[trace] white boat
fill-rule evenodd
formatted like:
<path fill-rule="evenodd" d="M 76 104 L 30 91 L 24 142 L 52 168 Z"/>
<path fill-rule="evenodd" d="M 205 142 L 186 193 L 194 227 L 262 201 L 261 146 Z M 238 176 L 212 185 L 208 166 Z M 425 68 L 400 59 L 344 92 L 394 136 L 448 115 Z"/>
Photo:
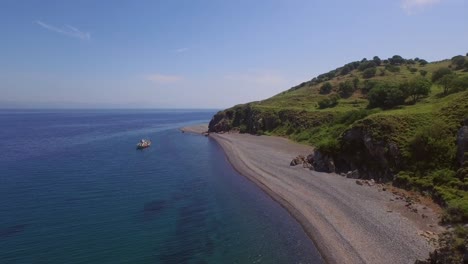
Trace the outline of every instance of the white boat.
<path fill-rule="evenodd" d="M 149 140 L 141 139 L 139 143 L 136 146 L 137 149 L 142 149 L 150 147 L 151 143 L 151 141 Z"/>

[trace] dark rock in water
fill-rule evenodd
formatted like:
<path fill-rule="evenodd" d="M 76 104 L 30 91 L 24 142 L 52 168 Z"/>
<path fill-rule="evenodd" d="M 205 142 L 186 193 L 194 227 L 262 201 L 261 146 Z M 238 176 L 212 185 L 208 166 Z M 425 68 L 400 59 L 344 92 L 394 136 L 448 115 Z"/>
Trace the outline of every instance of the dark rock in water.
<path fill-rule="evenodd" d="M 459 130 L 457 136 L 457 160 L 461 166 L 465 160 L 467 160 L 466 154 L 464 154 L 468 152 L 468 118 L 464 120 L 464 124 Z"/>
<path fill-rule="evenodd" d="M 14 236 L 22 232 L 23 232 L 27 225 L 25 224 L 18 224 L 20 225 L 16 225 L 5 228 L 0 230 L 0 238 L 5 238 Z"/>

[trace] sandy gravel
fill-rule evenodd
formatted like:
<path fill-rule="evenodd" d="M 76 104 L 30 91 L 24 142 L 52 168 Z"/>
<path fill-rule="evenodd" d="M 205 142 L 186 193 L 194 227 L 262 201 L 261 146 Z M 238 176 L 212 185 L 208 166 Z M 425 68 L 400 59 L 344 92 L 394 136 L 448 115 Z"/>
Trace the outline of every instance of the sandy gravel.
<path fill-rule="evenodd" d="M 208 131 L 208 124 L 198 124 L 200 125 L 196 125 L 184 127 L 180 128 L 181 131 L 185 133 L 185 132 L 190 133 L 202 134 Z"/>
<path fill-rule="evenodd" d="M 210 134 L 210 137 L 217 141 L 225 151 L 228 159 L 236 170 L 256 183 L 282 205 L 299 221 L 316 245 L 327 263 L 370 263 L 374 264 L 383 263 L 413 263 L 417 259 L 426 258 L 433 248 L 420 233 L 426 230 L 425 226 L 395 209 L 391 201 L 395 198 L 392 193 L 379 191 L 378 188 L 359 186 L 352 180 L 333 174 L 319 173 L 305 169 L 301 166 L 289 167 L 290 160 L 299 154 L 307 155 L 312 151 L 311 147 L 300 145 L 279 137 L 256 136 L 241 134 Z"/>

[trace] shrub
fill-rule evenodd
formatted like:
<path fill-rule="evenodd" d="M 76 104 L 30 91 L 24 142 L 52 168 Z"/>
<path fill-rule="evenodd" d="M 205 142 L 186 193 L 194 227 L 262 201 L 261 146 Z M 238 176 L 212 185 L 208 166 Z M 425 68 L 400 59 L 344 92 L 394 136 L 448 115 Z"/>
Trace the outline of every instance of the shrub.
<path fill-rule="evenodd" d="M 441 121 L 435 121 L 430 125 L 419 129 L 409 143 L 409 150 L 411 158 L 417 168 L 422 171 L 430 169 L 450 167 L 453 163 L 455 156 L 456 148 L 455 143 L 455 139 L 450 130 L 449 126 L 445 123 Z"/>
<path fill-rule="evenodd" d="M 344 82 L 341 82 L 339 85 L 339 93 L 342 98 L 346 98 L 352 95 L 354 91 L 354 86 L 352 82 L 348 80 Z"/>
<path fill-rule="evenodd" d="M 376 73 L 376 68 L 374 67 L 372 68 L 367 68 L 367 69 L 363 71 L 363 77 L 367 79 L 374 77 Z"/>
<path fill-rule="evenodd" d="M 408 68 L 411 73 L 416 73 L 418 70 L 419 69 L 412 67 L 410 67 Z"/>
<path fill-rule="evenodd" d="M 409 96 L 414 104 L 415 103 L 421 98 L 421 97 L 426 96 L 430 93 L 430 91 L 432 84 L 430 81 L 422 77 L 417 77 L 407 82 L 402 84 L 401 87 L 405 92 L 407 97 Z"/>
<path fill-rule="evenodd" d="M 332 95 L 323 99 L 318 102 L 318 105 L 320 109 L 330 108 L 336 106 L 338 103 L 339 97 L 336 95 Z"/>
<path fill-rule="evenodd" d="M 426 60 L 422 59 L 420 59 L 419 62 L 420 65 L 423 66 L 427 65 L 428 63 Z"/>
<path fill-rule="evenodd" d="M 325 82 L 320 88 L 320 93 L 322 94 L 326 94 L 330 93 L 332 89 L 332 85 L 328 82 Z"/>
<path fill-rule="evenodd" d="M 363 83 L 363 85 L 361 89 L 362 93 L 366 94 L 373 88 L 377 85 L 377 82 L 372 80 L 365 80 Z"/>
<path fill-rule="evenodd" d="M 393 73 L 401 72 L 400 71 L 400 67 L 392 65 L 385 65 L 385 69 Z"/>
<path fill-rule="evenodd" d="M 391 108 L 395 106 L 403 104 L 405 100 L 405 93 L 397 85 L 389 84 L 380 84 L 375 87 L 371 89 L 368 95 L 369 105 L 370 108 L 380 107 L 386 109 Z"/>
<path fill-rule="evenodd" d="M 358 89 L 359 83 L 360 83 L 360 79 L 357 77 L 356 76 L 353 80 L 353 84 L 354 90 Z"/>
<path fill-rule="evenodd" d="M 459 55 L 457 56 L 456 56 L 451 59 L 452 63 L 455 67 L 456 70 L 461 69 L 464 67 L 465 61 L 465 57 L 460 55 Z"/>
<path fill-rule="evenodd" d="M 358 68 L 359 71 L 363 71 L 370 68 L 374 68 L 378 65 L 373 61 L 364 61 L 363 63 L 362 61 Z"/>
<path fill-rule="evenodd" d="M 335 154 L 339 151 L 340 147 L 339 141 L 335 138 L 333 137 L 327 137 L 323 139 L 316 144 L 316 149 L 326 155 L 331 155 Z"/>
<path fill-rule="evenodd" d="M 240 133 L 247 133 L 248 131 L 247 130 L 247 126 L 245 124 L 241 124 L 243 125 L 240 125 L 239 130 Z"/>
<path fill-rule="evenodd" d="M 388 59 L 390 63 L 391 64 L 393 65 L 397 65 L 405 63 L 405 59 L 398 55 L 394 55 L 393 57 Z"/>
<path fill-rule="evenodd" d="M 440 68 L 433 72 L 432 77 L 432 82 L 436 82 L 440 80 L 440 79 L 446 75 L 450 74 L 453 72 L 448 68 L 443 67 L 445 68 Z"/>
<path fill-rule="evenodd" d="M 468 88 L 468 76 L 466 75 L 462 76 L 455 76 L 451 81 L 449 84 L 449 88 L 448 93 L 454 93 L 467 90 Z"/>
<path fill-rule="evenodd" d="M 381 60 L 378 56 L 374 56 L 373 58 L 373 62 L 378 66 L 380 66 L 382 61 Z"/>
<path fill-rule="evenodd" d="M 426 76 L 428 72 L 425 70 L 421 70 L 419 71 L 421 76 L 425 77 Z"/>
<path fill-rule="evenodd" d="M 360 120 L 364 118 L 370 114 L 374 112 L 371 111 L 366 109 L 362 109 L 358 110 L 354 110 L 345 112 L 343 115 L 338 118 L 338 123 L 341 124 L 349 125 L 353 123 L 358 120 Z"/>

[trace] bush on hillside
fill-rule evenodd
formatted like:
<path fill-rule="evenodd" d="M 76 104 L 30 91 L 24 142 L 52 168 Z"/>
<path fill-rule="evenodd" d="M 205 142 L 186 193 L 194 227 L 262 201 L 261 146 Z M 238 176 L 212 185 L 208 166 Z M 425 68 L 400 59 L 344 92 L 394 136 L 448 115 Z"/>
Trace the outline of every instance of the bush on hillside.
<path fill-rule="evenodd" d="M 330 108 L 335 106 L 338 104 L 339 96 L 338 97 L 335 93 L 334 95 L 329 96 L 323 99 L 318 102 L 318 107 L 321 109 Z"/>
<path fill-rule="evenodd" d="M 456 56 L 451 59 L 452 65 L 454 65 L 456 70 L 462 69 L 464 67 L 465 61 L 466 61 L 464 56 L 459 55 L 457 56 Z"/>
<path fill-rule="evenodd" d="M 442 67 L 444 68 L 440 68 L 433 72 L 431 80 L 435 83 L 436 82 L 440 80 L 443 76 L 453 73 L 451 72 L 453 71 L 448 68 Z"/>
<path fill-rule="evenodd" d="M 428 63 L 426 60 L 422 59 L 420 59 L 419 62 L 420 65 L 423 66 L 427 65 Z"/>
<path fill-rule="evenodd" d="M 351 96 L 353 94 L 354 90 L 354 86 L 352 82 L 348 80 L 344 82 L 341 82 L 339 85 L 339 93 L 342 98 L 346 98 Z"/>
<path fill-rule="evenodd" d="M 457 76 L 457 77 L 454 81 L 453 88 L 457 89 L 454 91 L 456 92 L 468 90 L 468 76 L 466 75 L 462 76 Z"/>
<path fill-rule="evenodd" d="M 405 63 L 405 59 L 398 55 L 394 55 L 393 57 L 388 59 L 389 63 L 393 65 L 399 65 Z"/>
<path fill-rule="evenodd" d="M 420 171 L 425 171 L 433 169 L 451 167 L 454 161 L 456 152 L 455 139 L 449 127 L 445 122 L 439 121 L 435 121 L 428 126 L 420 128 L 409 142 L 409 152 L 414 165 Z"/>
<path fill-rule="evenodd" d="M 358 68 L 359 71 L 363 71 L 370 68 L 374 68 L 378 65 L 373 61 L 364 61 L 363 63 L 362 61 Z"/>
<path fill-rule="evenodd" d="M 380 58 L 378 56 L 374 56 L 373 58 L 373 62 L 378 66 L 380 66 L 382 62 Z"/>
<path fill-rule="evenodd" d="M 421 70 L 419 71 L 421 76 L 425 77 L 426 76 L 428 72 L 425 70 Z"/>
<path fill-rule="evenodd" d="M 400 71 L 400 67 L 393 65 L 387 64 L 389 65 L 385 65 L 385 69 L 393 73 L 401 72 Z"/>
<path fill-rule="evenodd" d="M 360 79 L 357 77 L 356 76 L 353 80 L 353 84 L 354 90 L 357 90 L 359 87 Z"/>
<path fill-rule="evenodd" d="M 415 103 L 421 98 L 428 95 L 430 92 L 432 84 L 428 79 L 421 77 L 418 77 L 414 78 L 408 82 L 401 84 L 401 89 L 405 91 L 407 97 L 410 97 L 412 102 Z"/>
<path fill-rule="evenodd" d="M 372 68 L 367 68 L 367 69 L 363 71 L 363 77 L 367 79 L 374 77 L 376 73 L 377 69 L 374 67 Z"/>
<path fill-rule="evenodd" d="M 332 86 L 329 82 L 325 82 L 320 88 L 320 93 L 323 94 L 327 94 L 331 92 L 332 90 Z"/>
<path fill-rule="evenodd" d="M 366 94 L 379 83 L 375 82 L 377 81 L 369 80 L 364 80 L 363 84 L 361 88 L 361 92 L 364 94 Z"/>
<path fill-rule="evenodd" d="M 398 85 L 390 84 L 379 84 L 372 88 L 368 94 L 369 106 L 371 108 L 380 107 L 386 109 L 392 108 L 398 105 L 404 104 L 406 98 L 405 94 Z"/>

